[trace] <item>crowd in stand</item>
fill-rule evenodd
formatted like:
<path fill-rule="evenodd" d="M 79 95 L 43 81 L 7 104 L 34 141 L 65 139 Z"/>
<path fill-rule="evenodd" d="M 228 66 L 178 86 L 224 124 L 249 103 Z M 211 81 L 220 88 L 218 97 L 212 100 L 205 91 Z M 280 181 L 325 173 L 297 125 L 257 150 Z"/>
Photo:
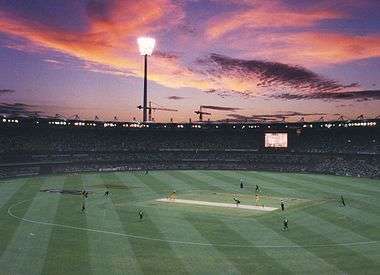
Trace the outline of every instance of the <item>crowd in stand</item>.
<path fill-rule="evenodd" d="M 17 151 L 32 151 L 36 152 L 41 151 L 66 152 L 81 151 L 140 151 L 155 150 L 169 148 L 204 149 L 252 148 L 257 148 L 261 145 L 258 133 L 244 134 L 239 134 L 235 131 L 221 132 L 217 131 L 187 130 L 150 130 L 146 129 L 140 130 L 91 129 L 30 129 L 27 132 L 22 129 L 17 128 L 0 133 L 0 152 Z"/>
<path fill-rule="evenodd" d="M 380 138 L 378 129 L 338 129 L 323 131 L 309 129 L 301 132 L 295 142 L 295 146 L 294 150 L 298 152 L 323 153 L 327 152 L 332 153 L 344 153 L 369 154 L 380 153 Z"/>
<path fill-rule="evenodd" d="M 29 128 L 20 128 L 0 129 L 0 177 L 44 173 L 115 170 L 176 169 L 245 169 L 312 172 L 353 176 L 380 177 L 380 161 L 379 128 L 327 129 L 293 129 L 288 131 L 288 149 L 269 149 L 264 146 L 264 130 L 228 130 L 170 129 L 71 129 Z"/>

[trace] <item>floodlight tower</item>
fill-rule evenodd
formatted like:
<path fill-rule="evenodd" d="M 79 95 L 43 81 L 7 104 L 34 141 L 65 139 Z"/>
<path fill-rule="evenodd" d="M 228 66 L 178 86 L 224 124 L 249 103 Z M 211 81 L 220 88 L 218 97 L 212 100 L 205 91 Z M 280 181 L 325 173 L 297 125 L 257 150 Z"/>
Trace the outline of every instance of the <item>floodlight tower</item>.
<path fill-rule="evenodd" d="M 147 122 L 147 57 L 151 55 L 153 51 L 155 44 L 155 39 L 147 37 L 139 37 L 137 41 L 140 53 L 140 54 L 144 56 L 144 84 L 143 105 L 143 122 Z"/>

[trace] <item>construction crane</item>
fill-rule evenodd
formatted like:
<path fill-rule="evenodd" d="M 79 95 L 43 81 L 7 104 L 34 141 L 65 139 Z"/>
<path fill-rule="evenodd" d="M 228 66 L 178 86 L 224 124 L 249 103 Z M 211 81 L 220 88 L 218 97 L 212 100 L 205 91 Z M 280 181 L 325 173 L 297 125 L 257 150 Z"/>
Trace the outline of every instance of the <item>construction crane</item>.
<path fill-rule="evenodd" d="M 149 105 L 147 108 L 148 110 L 148 121 L 153 121 L 152 115 L 152 111 L 163 111 L 176 112 L 179 110 L 175 109 L 172 109 L 161 106 L 155 103 L 153 103 L 154 104 L 158 106 L 156 107 L 152 107 L 152 106 L 152 102 L 150 100 Z M 144 107 L 140 105 L 136 107 L 141 110 L 145 108 Z"/>
<path fill-rule="evenodd" d="M 338 120 L 339 121 L 345 121 L 346 117 L 340 114 L 336 114 L 338 117 L 339 115 Z"/>
<path fill-rule="evenodd" d="M 79 114 L 75 114 L 69 117 L 68 118 L 68 119 L 79 120 L 80 120 Z"/>
<path fill-rule="evenodd" d="M 299 122 L 303 122 L 301 123 L 305 122 L 305 118 L 303 117 L 301 117 L 298 121 Z"/>
<path fill-rule="evenodd" d="M 206 109 L 210 110 L 223 111 L 233 111 L 233 112 L 240 109 L 240 108 L 229 107 L 223 106 L 203 105 L 202 105 L 198 108 L 200 109 L 193 112 L 198 115 L 199 115 L 199 121 L 202 122 L 203 120 L 203 115 L 211 115 L 211 113 L 203 111 Z M 210 119 L 207 120 L 210 121 Z"/>
<path fill-rule="evenodd" d="M 66 117 L 65 116 L 58 113 L 56 114 L 55 114 L 54 118 L 57 119 L 61 119 L 66 120 Z"/>
<path fill-rule="evenodd" d="M 199 115 L 199 121 L 201 121 L 202 123 L 203 119 L 203 115 L 210 115 L 212 114 L 208 112 L 204 112 L 203 110 L 204 106 L 200 106 L 199 110 L 194 111 L 195 114 Z"/>

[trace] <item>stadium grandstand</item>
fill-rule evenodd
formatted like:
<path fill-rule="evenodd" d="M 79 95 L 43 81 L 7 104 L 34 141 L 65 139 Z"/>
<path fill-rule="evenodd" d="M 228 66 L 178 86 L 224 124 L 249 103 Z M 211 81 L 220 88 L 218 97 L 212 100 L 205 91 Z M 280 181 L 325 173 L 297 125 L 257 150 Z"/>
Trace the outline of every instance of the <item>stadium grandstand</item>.
<path fill-rule="evenodd" d="M 185 124 L 167 123 L 108 122 L 52 119 L 44 118 L 0 118 L 0 178 L 66 172 L 94 171 L 162 170 L 167 169 L 228 169 L 261 170 L 288 172 L 307 172 L 375 178 L 380 176 L 380 145 L 379 141 L 380 127 L 380 119 L 343 121 L 282 123 L 189 123 Z"/>

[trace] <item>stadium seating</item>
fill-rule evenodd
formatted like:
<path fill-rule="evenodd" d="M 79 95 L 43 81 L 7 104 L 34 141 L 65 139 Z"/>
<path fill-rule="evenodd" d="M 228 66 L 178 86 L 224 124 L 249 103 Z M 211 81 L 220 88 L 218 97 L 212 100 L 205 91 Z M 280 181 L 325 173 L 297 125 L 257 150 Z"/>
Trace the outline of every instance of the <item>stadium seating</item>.
<path fill-rule="evenodd" d="M 51 125 L 46 121 L 42 125 L 29 122 L 13 124 L 0 123 L 0 177 L 67 172 L 110 170 L 180 169 L 253 169 L 260 170 L 313 172 L 355 176 L 379 177 L 380 157 L 379 135 L 380 131 L 379 123 L 373 123 L 368 127 L 362 123 L 352 124 L 356 127 L 348 127 L 352 123 L 320 124 L 263 124 L 258 127 L 249 127 L 245 125 L 213 124 L 194 127 L 194 125 L 166 125 L 159 127 L 72 127 Z M 264 136 L 268 132 L 288 132 L 288 147 L 275 149 L 265 147 Z"/>

